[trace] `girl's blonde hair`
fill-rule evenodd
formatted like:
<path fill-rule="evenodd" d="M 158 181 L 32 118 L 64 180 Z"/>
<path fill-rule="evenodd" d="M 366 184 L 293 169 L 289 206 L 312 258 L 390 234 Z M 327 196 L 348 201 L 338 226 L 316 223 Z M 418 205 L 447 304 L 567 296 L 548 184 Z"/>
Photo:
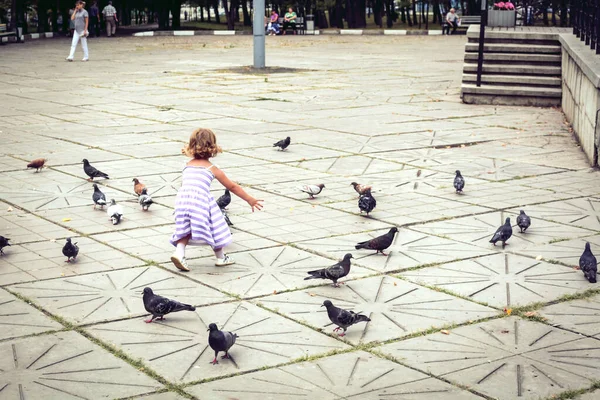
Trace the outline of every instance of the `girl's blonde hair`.
<path fill-rule="evenodd" d="M 217 144 L 216 136 L 212 130 L 204 128 L 199 128 L 192 132 L 189 142 L 183 149 L 183 153 L 188 156 L 197 159 L 208 159 L 217 155 L 223 151 Z"/>

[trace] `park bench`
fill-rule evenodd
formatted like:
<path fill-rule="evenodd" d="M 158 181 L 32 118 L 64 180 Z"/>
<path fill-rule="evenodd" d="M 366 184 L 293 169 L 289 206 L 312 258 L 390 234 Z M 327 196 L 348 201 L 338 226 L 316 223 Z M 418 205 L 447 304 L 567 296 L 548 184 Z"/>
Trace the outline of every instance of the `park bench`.
<path fill-rule="evenodd" d="M 459 16 L 460 20 L 460 25 L 457 29 L 457 32 L 466 33 L 470 25 L 480 25 L 481 21 L 481 16 Z M 440 11 L 442 18 L 442 31 L 444 32 L 450 29 L 449 25 L 446 20 L 446 16 L 448 12 L 443 5 L 440 5 Z"/>
<path fill-rule="evenodd" d="M 2 38 L 4 37 L 17 36 L 17 34 L 16 30 L 14 31 L 8 31 L 8 29 L 7 24 L 0 24 L 0 44 L 2 44 L 3 43 Z"/>
<path fill-rule="evenodd" d="M 303 17 L 298 17 L 294 20 L 296 21 L 295 25 L 293 25 L 293 28 L 288 28 L 287 32 L 296 32 L 299 34 L 305 34 L 306 29 L 306 25 Z M 283 30 L 283 26 L 284 18 L 280 18 L 279 17 L 278 22 L 281 28 L 281 30 Z"/>

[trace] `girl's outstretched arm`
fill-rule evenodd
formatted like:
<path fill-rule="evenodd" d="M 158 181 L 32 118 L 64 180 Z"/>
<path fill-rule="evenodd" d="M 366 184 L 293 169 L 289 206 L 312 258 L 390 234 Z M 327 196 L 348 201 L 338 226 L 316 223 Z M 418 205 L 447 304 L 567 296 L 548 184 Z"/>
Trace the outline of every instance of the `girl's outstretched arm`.
<path fill-rule="evenodd" d="M 245 201 L 251 206 L 253 213 L 256 207 L 257 210 L 261 210 L 263 206 L 262 204 L 263 200 L 256 199 L 245 192 L 245 191 L 241 186 L 236 183 L 232 181 L 226 176 L 224 172 L 217 167 L 213 165 L 211 169 L 216 178 L 225 188 L 230 190 L 231 192 Z"/>

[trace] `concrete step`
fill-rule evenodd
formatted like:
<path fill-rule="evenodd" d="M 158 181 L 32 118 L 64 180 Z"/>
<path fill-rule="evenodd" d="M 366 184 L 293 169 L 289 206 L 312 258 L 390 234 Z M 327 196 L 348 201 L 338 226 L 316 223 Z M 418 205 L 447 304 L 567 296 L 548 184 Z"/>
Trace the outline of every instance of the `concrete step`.
<path fill-rule="evenodd" d="M 493 53 L 524 53 L 547 54 L 561 54 L 561 45 L 544 45 L 532 46 L 528 44 L 497 43 L 486 43 L 484 46 L 484 52 Z M 479 47 L 478 42 L 472 43 L 467 43 L 465 47 L 466 52 L 478 52 Z"/>
<path fill-rule="evenodd" d="M 540 97 L 561 98 L 562 94 L 562 89 L 560 88 L 536 87 L 516 86 L 501 86 L 485 84 L 478 88 L 475 84 L 463 83 L 461 87 L 461 92 L 464 93 L 489 95 L 506 96 L 523 96 Z"/>
<path fill-rule="evenodd" d="M 495 74 L 508 75 L 513 74 L 531 76 L 538 76 L 540 75 L 561 77 L 561 66 L 543 66 L 520 64 L 496 64 L 484 61 L 483 68 L 483 73 L 488 74 Z M 463 72 L 468 73 L 477 73 L 477 63 L 465 62 Z"/>
<path fill-rule="evenodd" d="M 488 75 L 482 74 L 482 83 L 498 85 L 511 86 L 519 85 L 528 86 L 561 87 L 562 83 L 561 77 L 543 76 L 533 76 L 511 75 Z M 475 83 L 477 77 L 476 73 L 472 74 L 463 74 L 462 83 Z"/>
<path fill-rule="evenodd" d="M 537 65 L 548 64 L 553 64 L 560 67 L 561 61 L 561 55 L 549 54 L 535 54 L 513 53 L 484 53 L 483 56 L 484 61 L 490 61 L 506 63 L 525 64 Z M 476 62 L 478 58 L 478 53 L 465 53 L 465 61 L 469 61 Z"/>

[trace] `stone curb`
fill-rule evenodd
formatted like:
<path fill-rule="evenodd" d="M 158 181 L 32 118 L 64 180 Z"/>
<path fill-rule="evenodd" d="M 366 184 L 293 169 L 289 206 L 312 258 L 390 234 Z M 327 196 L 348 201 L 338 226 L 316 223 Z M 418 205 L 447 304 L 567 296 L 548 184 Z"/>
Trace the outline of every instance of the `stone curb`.
<path fill-rule="evenodd" d="M 356 35 L 360 36 L 383 35 L 395 36 L 410 35 L 429 35 L 433 36 L 442 34 L 442 30 L 365 30 L 357 29 L 336 29 L 332 30 L 315 30 L 315 35 Z M 243 31 L 218 30 L 214 31 L 202 31 L 198 30 L 194 31 L 190 30 L 185 31 L 155 31 L 139 32 L 132 35 L 139 37 L 146 36 L 186 36 L 225 35 L 251 35 L 251 32 Z"/>
<path fill-rule="evenodd" d="M 43 38 L 50 38 L 54 37 L 54 36 L 53 32 L 46 32 L 44 33 L 36 33 L 21 35 L 21 41 L 25 41 L 38 39 Z M 12 36 L 14 37 L 5 37 L 1 38 L 2 43 L 12 42 L 16 42 L 16 37 Z"/>

